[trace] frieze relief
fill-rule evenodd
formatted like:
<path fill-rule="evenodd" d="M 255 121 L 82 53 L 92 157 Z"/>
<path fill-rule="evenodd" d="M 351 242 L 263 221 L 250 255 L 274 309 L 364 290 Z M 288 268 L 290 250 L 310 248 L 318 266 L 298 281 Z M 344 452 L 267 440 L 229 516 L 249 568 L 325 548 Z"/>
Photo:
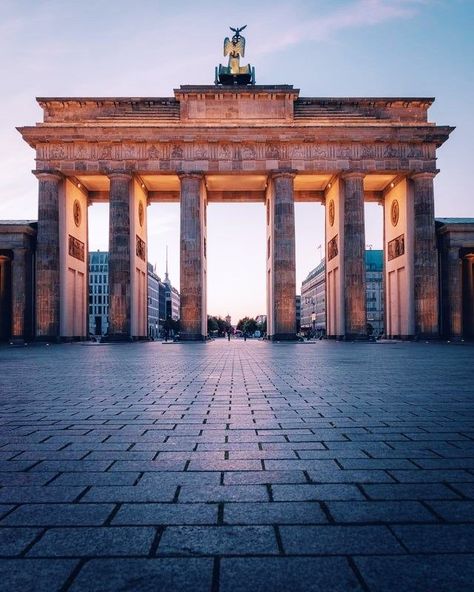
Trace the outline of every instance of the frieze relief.
<path fill-rule="evenodd" d="M 152 160 L 156 161 L 167 160 L 282 160 L 291 159 L 296 161 L 369 160 L 392 160 L 409 159 L 428 160 L 434 158 L 435 146 L 430 144 L 396 143 L 387 144 L 378 142 L 370 143 L 347 142 L 343 143 L 334 142 L 320 143 L 298 142 L 221 142 L 157 142 L 149 143 L 144 142 L 115 142 L 111 143 L 95 142 L 70 142 L 38 144 L 37 155 L 39 161 L 69 161 Z"/>

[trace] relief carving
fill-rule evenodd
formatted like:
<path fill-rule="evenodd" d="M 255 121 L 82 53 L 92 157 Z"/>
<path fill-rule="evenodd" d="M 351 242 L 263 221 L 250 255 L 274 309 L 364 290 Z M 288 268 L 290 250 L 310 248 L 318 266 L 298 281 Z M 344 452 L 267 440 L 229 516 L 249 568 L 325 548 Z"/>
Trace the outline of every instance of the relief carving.
<path fill-rule="evenodd" d="M 149 148 L 148 149 L 147 154 L 148 158 L 153 159 L 151 160 L 156 160 L 161 158 L 161 151 L 154 145 Z"/>
<path fill-rule="evenodd" d="M 50 158 L 54 160 L 62 159 L 66 156 L 64 148 L 62 145 L 52 145 L 50 149 Z"/>
<path fill-rule="evenodd" d="M 338 255 L 338 235 L 335 235 L 328 243 L 327 249 L 328 257 L 328 261 L 332 260 L 334 258 Z"/>
<path fill-rule="evenodd" d="M 395 158 L 399 157 L 400 151 L 398 146 L 394 145 L 388 145 L 384 148 L 383 157 L 386 158 Z"/>
<path fill-rule="evenodd" d="M 249 145 L 245 145 L 241 147 L 241 152 L 243 160 L 244 159 L 255 159 L 256 157 L 256 152 L 254 148 Z"/>
<path fill-rule="evenodd" d="M 361 158 L 367 159 L 370 158 L 374 158 L 375 156 L 375 151 L 373 146 L 369 145 L 365 145 L 361 146 Z"/>
<path fill-rule="evenodd" d="M 398 257 L 403 255 L 405 253 L 404 246 L 404 236 L 403 234 L 399 236 L 388 242 L 388 260 L 390 261 Z"/>
<path fill-rule="evenodd" d="M 218 158 L 227 159 L 231 159 L 232 155 L 232 153 L 229 145 L 225 144 L 221 144 L 223 145 L 219 145 L 218 152 Z"/>
<path fill-rule="evenodd" d="M 85 261 L 85 244 L 81 241 L 73 236 L 69 235 L 69 239 L 68 250 L 70 256 L 79 260 L 83 262 Z"/>
<path fill-rule="evenodd" d="M 183 149 L 180 145 L 174 144 L 171 151 L 171 158 L 178 159 L 182 159 L 183 157 Z"/>
<path fill-rule="evenodd" d="M 146 252 L 145 243 L 137 234 L 136 236 L 136 256 L 140 258 L 143 261 L 147 260 L 146 259 Z"/>
<path fill-rule="evenodd" d="M 112 147 L 109 145 L 105 145 L 100 147 L 99 155 L 99 159 L 103 160 L 112 158 Z"/>

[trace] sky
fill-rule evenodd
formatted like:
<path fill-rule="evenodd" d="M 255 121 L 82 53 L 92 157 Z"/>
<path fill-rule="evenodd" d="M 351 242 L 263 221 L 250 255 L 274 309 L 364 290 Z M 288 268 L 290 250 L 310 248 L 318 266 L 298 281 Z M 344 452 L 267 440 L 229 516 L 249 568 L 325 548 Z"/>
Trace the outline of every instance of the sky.
<path fill-rule="evenodd" d="M 41 121 L 42 113 L 34 98 L 38 96 L 169 96 L 182 84 L 213 84 L 215 64 L 223 63 L 222 42 L 231 27 L 246 25 L 246 61 L 255 66 L 257 84 L 291 84 L 300 89 L 300 96 L 398 96 L 437 97 L 429 113 L 430 121 L 457 128 L 438 153 L 439 174 L 434 182 L 437 217 L 474 216 L 474 195 L 471 182 L 474 84 L 474 0 L 265 0 L 234 3 L 179 0 L 85 0 L 69 2 L 54 0 L 0 0 L 0 70 L 2 77 L 0 120 L 0 219 L 37 219 L 37 181 L 30 172 L 34 167 L 34 153 L 14 128 Z M 230 312 L 234 324 L 240 317 L 265 313 L 265 214 L 263 204 L 211 204 L 208 208 L 208 313 L 223 316 Z M 179 206 L 175 204 L 152 204 L 148 211 L 149 259 L 164 276 L 166 244 L 169 248 L 169 269 L 171 281 L 179 287 Z M 296 204 L 297 293 L 303 279 L 320 260 L 320 245 L 324 245 L 323 210 L 320 204 Z M 108 250 L 107 206 L 95 204 L 90 210 L 90 248 Z M 366 244 L 380 249 L 382 238 L 381 207 L 371 204 L 366 207 Z"/>

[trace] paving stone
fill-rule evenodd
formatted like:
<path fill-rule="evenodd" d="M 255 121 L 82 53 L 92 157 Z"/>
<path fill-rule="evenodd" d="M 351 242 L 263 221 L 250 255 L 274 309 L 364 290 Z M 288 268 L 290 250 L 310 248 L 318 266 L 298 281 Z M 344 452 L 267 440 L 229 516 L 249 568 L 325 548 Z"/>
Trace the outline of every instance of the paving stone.
<path fill-rule="evenodd" d="M 18 555 L 42 532 L 41 529 L 25 528 L 14 528 L 2 527 L 0 530 L 0 556 L 14 556 Z"/>
<path fill-rule="evenodd" d="M 398 592 L 402 590 L 413 592 L 472 592 L 474 577 L 474 554 L 458 556 L 445 555 L 390 557 L 355 557 L 355 562 L 370 590 L 378 592 Z"/>
<path fill-rule="evenodd" d="M 400 500 L 419 500 L 442 499 L 460 499 L 459 495 L 445 485 L 440 483 L 434 484 L 397 484 L 363 485 L 363 489 L 371 499 L 378 500 L 389 499 Z"/>
<path fill-rule="evenodd" d="M 226 472 L 224 475 L 224 485 L 251 484 L 261 484 L 284 483 L 303 483 L 308 482 L 303 472 L 304 471 L 274 471 L 267 470 L 255 472 L 251 471 L 245 472 Z"/>
<path fill-rule="evenodd" d="M 316 524 L 327 523 L 328 519 L 318 503 L 314 502 L 278 502 L 264 503 L 261 502 L 257 503 L 226 503 L 224 507 L 224 522 L 228 524 Z"/>
<path fill-rule="evenodd" d="M 155 472 L 145 473 L 141 478 L 138 485 L 145 486 L 154 486 L 152 487 L 170 485 L 187 485 L 196 487 L 199 486 L 218 486 L 221 482 L 221 472 L 189 472 Z"/>
<path fill-rule="evenodd" d="M 335 592 L 362 591 L 361 587 L 349 565 L 345 559 L 335 557 L 327 558 L 267 557 L 269 558 L 225 558 L 221 559 L 220 576 L 220 592 L 274 592 L 278 591 L 305 592 L 317 592 L 328 591 Z"/>
<path fill-rule="evenodd" d="M 309 469 L 307 472 L 309 477 L 313 482 L 324 483 L 384 483 L 388 482 L 395 483 L 394 479 L 384 471 L 378 470 L 340 470 L 342 469 L 327 470 L 323 469 L 314 471 Z"/>
<path fill-rule="evenodd" d="M 390 474 L 394 476 L 396 480 L 402 483 L 430 483 L 449 482 L 453 483 L 462 482 L 473 482 L 472 488 L 474 492 L 474 474 L 471 474 L 466 471 L 456 470 L 428 470 L 416 469 L 414 470 L 396 470 L 390 471 Z"/>
<path fill-rule="evenodd" d="M 428 504 L 435 512 L 445 520 L 449 522 L 474 522 L 474 501 L 463 500 L 461 501 L 430 501 Z"/>
<path fill-rule="evenodd" d="M 138 480 L 142 473 L 136 472 L 74 472 L 72 473 L 61 473 L 54 481 L 54 486 L 73 486 L 77 485 L 86 486 L 91 486 L 95 485 L 100 486 L 109 486 L 132 485 Z"/>
<path fill-rule="evenodd" d="M 314 501 L 337 500 L 354 500 L 365 499 L 363 495 L 356 486 L 345 484 L 300 484 L 296 485 L 272 485 L 273 499 L 276 501 Z"/>
<path fill-rule="evenodd" d="M 5 487 L 0 490 L 0 502 L 13 503 L 58 502 L 73 502 L 79 495 L 85 491 L 85 487 L 56 487 L 52 485 L 51 486 L 11 487 Z"/>
<path fill-rule="evenodd" d="M 0 579 L 2 592 L 59 592 L 72 572 L 78 564 L 77 560 L 67 559 L 0 559 Z"/>
<path fill-rule="evenodd" d="M 81 498 L 81 502 L 153 502 L 171 502 L 175 497 L 177 486 L 169 484 L 164 484 L 160 486 L 149 486 L 139 484 L 135 486 L 94 486 Z"/>
<path fill-rule="evenodd" d="M 35 472 L 45 471 L 52 472 L 85 472 L 89 471 L 98 472 L 107 470 L 112 465 L 112 461 L 72 460 L 67 460 L 55 461 L 49 460 L 47 461 L 42 461 L 38 464 L 34 466 L 31 470 Z"/>
<path fill-rule="evenodd" d="M 171 526 L 166 529 L 161 538 L 157 552 L 160 556 L 164 554 L 183 555 L 240 555 L 263 554 L 278 554 L 278 548 L 273 527 L 267 526 L 185 526 L 179 527 Z"/>
<path fill-rule="evenodd" d="M 10 473 L 0 473 L 0 486 L 5 487 L 11 487 L 20 486 L 29 487 L 35 485 L 43 485 L 47 483 L 57 476 L 58 472 L 31 473 L 30 472 L 14 472 Z"/>
<path fill-rule="evenodd" d="M 353 522 L 360 523 L 375 523 L 384 522 L 388 523 L 407 522 L 433 522 L 437 521 L 435 515 L 424 507 L 420 502 L 414 501 L 353 501 L 349 502 L 341 501 L 328 501 L 327 505 L 330 513 L 336 522 L 340 522 L 349 523 Z"/>
<path fill-rule="evenodd" d="M 99 525 L 104 523 L 114 508 L 114 504 L 68 504 L 29 504 L 20 506 L 1 521 L 1 525 L 32 526 L 42 526 L 49 527 L 53 526 L 80 525 Z"/>
<path fill-rule="evenodd" d="M 89 562 L 83 567 L 70 588 L 70 592 L 116 592 L 121 591 L 158 592 L 210 592 L 213 569 L 213 560 L 205 558 L 157 558 L 149 558 L 145 559 L 95 559 Z"/>
<path fill-rule="evenodd" d="M 218 516 L 218 509 L 217 504 L 166 504 L 156 503 L 150 504 L 143 503 L 139 504 L 123 504 L 115 516 L 112 521 L 112 525 L 132 525 L 136 524 L 145 525 L 206 525 L 217 524 Z"/>
<path fill-rule="evenodd" d="M 409 550 L 414 553 L 468 553 L 474 551 L 474 529 L 472 525 L 454 524 L 438 524 L 436 525 L 399 525 L 393 526 L 393 530 Z"/>
<path fill-rule="evenodd" d="M 367 592 L 391 590 L 470 590 L 474 489 L 474 421 L 472 345 L 448 348 L 442 344 L 352 344 L 321 342 L 305 346 L 217 340 L 204 346 L 150 343 L 94 348 L 77 345 L 27 348 L 0 347 L 0 521 L 2 528 L 39 534 L 20 551 L 31 557 L 4 561 L 5 579 L 0 568 L 0 588 L 29 589 L 32 573 L 38 590 L 156 590 L 158 580 L 163 590 L 229 590 L 242 588 L 278 591 L 279 582 L 291 589 L 351 590 L 361 586 Z M 179 549 L 172 557 L 150 558 L 167 539 Z M 63 585 L 76 562 L 66 557 L 83 558 L 84 564 L 72 582 Z M 35 565 L 52 576 L 47 586 Z M 140 538 L 121 529 L 154 533 Z M 366 583 L 350 568 L 355 559 Z M 176 555 L 207 554 L 201 561 Z M 37 549 L 52 559 L 31 558 Z M 103 552 L 114 558 L 97 559 Z M 282 545 L 291 556 L 281 555 Z"/>
<path fill-rule="evenodd" d="M 264 485 L 251 485 L 199 486 L 185 485 L 181 487 L 178 500 L 181 502 L 239 502 L 268 501 L 268 491 Z"/>
<path fill-rule="evenodd" d="M 149 527 L 117 527 L 54 528 L 47 530 L 44 535 L 32 548 L 28 553 L 28 557 L 62 557 L 147 555 L 156 534 L 156 529 Z"/>
<path fill-rule="evenodd" d="M 309 554 L 333 555 L 373 554 L 404 553 L 403 549 L 391 532 L 385 526 L 353 526 L 324 525 L 320 526 L 280 526 L 280 532 L 284 550 L 288 554 L 300 555 Z"/>

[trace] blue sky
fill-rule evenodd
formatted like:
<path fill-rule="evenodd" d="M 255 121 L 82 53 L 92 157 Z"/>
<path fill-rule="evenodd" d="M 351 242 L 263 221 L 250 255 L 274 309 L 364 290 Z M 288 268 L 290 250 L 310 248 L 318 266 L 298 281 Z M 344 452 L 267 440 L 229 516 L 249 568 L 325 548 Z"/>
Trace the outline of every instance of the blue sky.
<path fill-rule="evenodd" d="M 168 96 L 181 84 L 212 84 L 215 64 L 223 61 L 222 42 L 230 26 L 246 25 L 246 60 L 256 66 L 257 84 L 291 83 L 305 96 L 433 96 L 437 99 L 430 111 L 431 122 L 454 125 L 458 128 L 438 153 L 440 173 L 436 180 L 436 216 L 474 216 L 474 201 L 471 178 L 472 159 L 474 76 L 474 0 L 382 0 L 242 1 L 237 3 L 147 0 L 84 0 L 77 2 L 30 0 L 1 0 L 0 5 L 0 66 L 3 76 L 0 117 L 0 219 L 37 218 L 37 182 L 30 172 L 34 167 L 34 153 L 23 141 L 14 127 L 41 121 L 41 112 L 34 99 L 39 96 Z M 234 320 L 245 314 L 254 315 L 264 312 L 265 247 L 263 206 L 258 204 L 212 205 L 208 208 L 209 236 L 209 312 L 219 314 L 231 313 Z M 164 273 L 165 245 L 169 245 L 171 279 L 179 281 L 179 211 L 176 205 L 152 205 L 149 211 L 149 259 Z M 322 232 L 323 210 L 319 204 L 298 204 L 296 208 L 298 284 L 319 260 L 318 245 L 325 242 Z M 106 248 L 106 208 L 95 205 L 91 210 L 91 248 Z M 376 247 L 381 245 L 381 212 L 377 206 L 367 207 L 366 242 Z"/>

